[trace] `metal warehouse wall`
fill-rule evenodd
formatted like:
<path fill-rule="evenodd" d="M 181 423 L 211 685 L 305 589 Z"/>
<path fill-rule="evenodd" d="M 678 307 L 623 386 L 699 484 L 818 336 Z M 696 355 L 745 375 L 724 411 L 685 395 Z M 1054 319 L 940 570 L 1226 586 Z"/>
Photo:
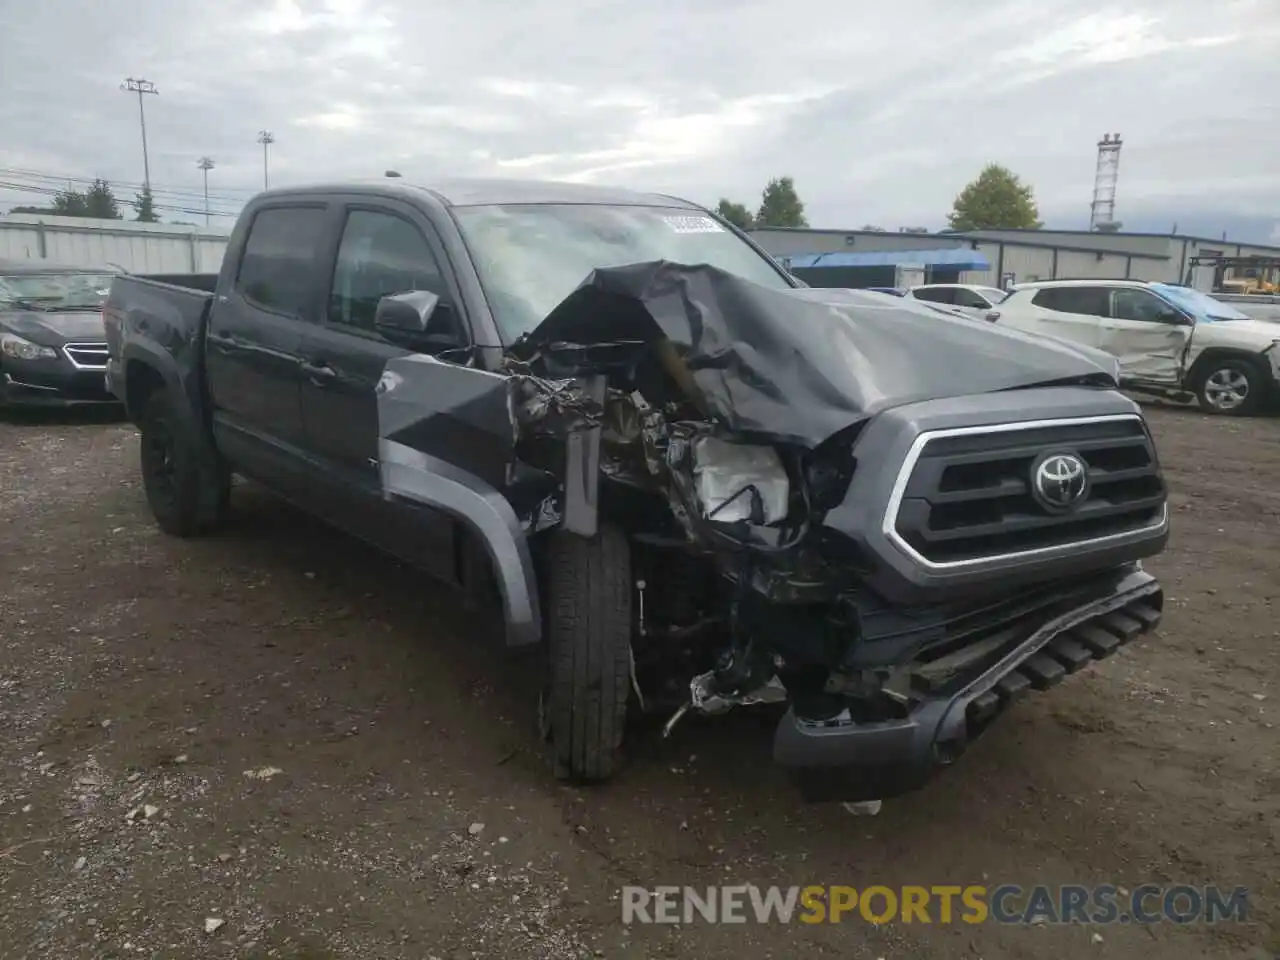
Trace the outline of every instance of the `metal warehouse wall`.
<path fill-rule="evenodd" d="M 1178 276 L 1179 266 L 1175 260 L 1155 260 L 1134 257 L 1130 269 L 1129 279 L 1169 282 L 1181 282 Z M 1198 281 L 1195 285 L 1201 289 L 1207 290 L 1212 281 L 1212 271 L 1209 271 L 1204 287 Z"/>
<path fill-rule="evenodd" d="M 1058 251 L 1057 275 L 1062 278 L 1117 279 L 1124 279 L 1130 271 L 1130 258 L 1120 254 L 1106 253 L 1092 253 L 1072 251 Z"/>
<path fill-rule="evenodd" d="M 992 266 L 989 271 L 966 271 L 960 282 L 1000 286 L 1004 275 L 1012 273 L 1016 283 L 1040 280 L 1078 278 L 1087 279 L 1131 279 L 1176 281 L 1179 270 L 1178 260 L 1048 246 L 1035 246 L 1010 242 L 1002 243 L 984 240 L 977 248 Z M 1196 274 L 1196 285 L 1207 290 L 1213 278 L 1210 271 Z"/>
<path fill-rule="evenodd" d="M 1008 243 L 1033 242 L 1046 245 L 1139 254 L 1164 257 L 1173 254 L 1173 238 L 1168 236 L 1137 234 L 1106 234 L 1082 231 L 1024 230 L 980 230 L 965 232 L 964 236 L 989 240 L 1002 240 Z"/>
<path fill-rule="evenodd" d="M 971 231 L 963 234 L 921 235 L 862 231 L 764 228 L 751 234 L 773 256 L 844 251 L 890 251 L 968 247 L 974 244 L 992 266 L 988 271 L 965 271 L 960 282 L 999 285 L 1003 274 L 1014 273 L 1016 281 L 1062 278 L 1132 279 L 1183 282 L 1190 257 L 1198 255 L 1280 255 L 1280 248 L 1179 235 L 1090 233 L 1086 231 L 1018 230 Z M 1213 271 L 1201 268 L 1194 271 L 1190 283 L 1203 291 L 1212 290 Z"/>
<path fill-rule="evenodd" d="M 968 246 L 967 241 L 952 237 L 941 238 L 935 235 L 920 235 L 867 231 L 837 231 L 802 229 L 761 228 L 750 232 L 750 236 L 774 257 L 801 254 L 846 251 L 858 252 L 867 251 L 928 250 Z"/>
<path fill-rule="evenodd" d="M 209 273 L 218 272 L 229 237 L 227 233 L 201 227 L 173 224 L 156 224 L 23 214 L 0 217 L 0 259 L 46 259 L 67 264 L 116 265 L 132 272 Z"/>

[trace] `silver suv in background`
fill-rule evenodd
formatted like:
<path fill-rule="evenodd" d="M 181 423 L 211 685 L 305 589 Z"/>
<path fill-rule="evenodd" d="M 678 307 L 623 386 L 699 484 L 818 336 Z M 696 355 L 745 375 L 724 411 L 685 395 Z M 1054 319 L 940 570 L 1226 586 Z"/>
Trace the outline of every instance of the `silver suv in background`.
<path fill-rule="evenodd" d="M 1243 415 L 1255 412 L 1267 399 L 1280 393 L 1280 326 L 1253 319 L 1233 306 L 1186 286 L 1134 280 L 1061 280 L 1020 284 L 986 317 L 999 325 L 1102 349 L 1119 359 L 1122 383 L 1132 389 L 1196 401 L 1209 413 Z"/>

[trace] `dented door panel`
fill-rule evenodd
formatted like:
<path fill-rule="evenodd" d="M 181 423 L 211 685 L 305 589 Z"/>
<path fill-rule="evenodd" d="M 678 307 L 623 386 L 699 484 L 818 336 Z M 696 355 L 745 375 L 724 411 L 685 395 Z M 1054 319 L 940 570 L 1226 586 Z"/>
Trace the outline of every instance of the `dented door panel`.
<path fill-rule="evenodd" d="M 1104 330 L 1103 349 L 1120 360 L 1122 379 L 1147 382 L 1177 384 L 1181 378 L 1182 362 L 1190 336 L 1190 328 L 1171 324 L 1118 320 L 1109 320 Z"/>

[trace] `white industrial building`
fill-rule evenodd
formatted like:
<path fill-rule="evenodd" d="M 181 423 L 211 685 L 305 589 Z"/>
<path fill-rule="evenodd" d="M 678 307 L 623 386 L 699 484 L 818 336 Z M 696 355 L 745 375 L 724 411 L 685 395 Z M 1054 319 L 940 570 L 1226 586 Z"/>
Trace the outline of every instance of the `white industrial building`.
<path fill-rule="evenodd" d="M 1193 257 L 1280 257 L 1280 247 L 1241 243 L 1175 234 L 1123 233 L 1044 230 L 989 230 L 927 234 L 796 228 L 761 228 L 750 233 L 763 248 L 812 285 L 845 287 L 896 286 L 903 270 L 923 270 L 927 282 L 956 282 L 1005 287 L 1012 283 L 1062 278 L 1137 279 L 1187 283 L 1207 291 L 1214 289 L 1214 267 L 1192 265 Z"/>
<path fill-rule="evenodd" d="M 211 273 L 218 272 L 229 237 L 227 231 L 189 225 L 54 216 L 41 214 L 11 214 L 0 217 L 0 259 L 43 259 L 59 263 L 92 266 L 115 266 L 135 273 Z"/>

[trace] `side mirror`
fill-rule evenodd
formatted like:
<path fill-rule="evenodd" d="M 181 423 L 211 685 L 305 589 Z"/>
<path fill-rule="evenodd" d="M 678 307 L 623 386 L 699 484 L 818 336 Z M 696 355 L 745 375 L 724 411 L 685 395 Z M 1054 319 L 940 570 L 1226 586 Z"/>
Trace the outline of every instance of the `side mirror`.
<path fill-rule="evenodd" d="M 1181 313 L 1175 310 L 1167 310 L 1162 312 L 1158 316 L 1158 320 L 1163 323 L 1182 326 L 1187 325 L 1193 325 L 1194 321 L 1188 318 Z"/>
<path fill-rule="evenodd" d="M 464 348 L 469 345 L 460 334 L 453 317 L 449 315 L 451 308 L 434 293 L 429 291 L 416 290 L 381 297 L 375 310 L 375 330 L 388 341 L 411 350 L 426 352 L 438 352 L 449 349 Z"/>

